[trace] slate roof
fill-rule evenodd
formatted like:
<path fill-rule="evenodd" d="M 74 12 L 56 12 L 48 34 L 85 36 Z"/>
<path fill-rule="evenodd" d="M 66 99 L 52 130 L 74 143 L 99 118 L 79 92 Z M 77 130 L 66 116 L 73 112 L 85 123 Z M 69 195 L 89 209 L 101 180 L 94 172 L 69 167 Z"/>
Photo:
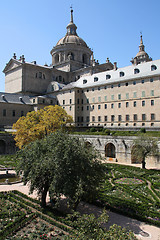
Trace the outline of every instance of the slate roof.
<path fill-rule="evenodd" d="M 14 94 L 10 93 L 0 92 L 0 102 L 3 103 L 8 103 L 21 104 L 25 104 L 32 105 L 32 103 L 29 96 L 15 93 Z"/>

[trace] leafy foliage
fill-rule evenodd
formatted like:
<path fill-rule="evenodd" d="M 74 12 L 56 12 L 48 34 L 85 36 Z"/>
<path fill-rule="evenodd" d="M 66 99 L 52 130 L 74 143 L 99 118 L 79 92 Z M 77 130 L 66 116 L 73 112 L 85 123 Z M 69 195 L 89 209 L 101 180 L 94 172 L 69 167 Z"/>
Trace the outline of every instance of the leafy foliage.
<path fill-rule="evenodd" d="M 30 183 L 30 191 L 37 190 L 41 198 L 42 205 L 45 206 L 45 201 L 47 192 L 49 189 L 50 195 L 53 199 L 57 201 L 63 195 L 69 198 L 70 202 L 76 206 L 82 197 L 88 200 L 94 198 L 96 195 L 97 188 L 104 176 L 104 169 L 100 161 L 101 160 L 97 160 L 98 156 L 93 147 L 87 148 L 84 142 L 76 138 L 71 137 L 61 131 L 58 131 L 44 138 L 45 139 L 37 140 L 29 144 L 23 149 L 18 152 L 17 157 L 19 159 L 17 167 L 18 174 L 22 169 L 23 173 L 23 180 L 25 184 L 28 182 Z"/>
<path fill-rule="evenodd" d="M 15 136 L 16 145 L 21 149 L 24 146 L 33 141 L 37 139 L 41 139 L 45 136 L 57 130 L 58 129 L 63 128 L 68 124 L 73 122 L 72 117 L 66 113 L 66 111 L 61 107 L 57 105 L 53 106 L 48 106 L 43 109 L 41 109 L 37 111 L 28 112 L 26 116 L 27 117 L 23 116 L 20 118 L 18 120 L 14 125 L 13 123 L 13 130 L 17 130 L 13 133 Z"/>

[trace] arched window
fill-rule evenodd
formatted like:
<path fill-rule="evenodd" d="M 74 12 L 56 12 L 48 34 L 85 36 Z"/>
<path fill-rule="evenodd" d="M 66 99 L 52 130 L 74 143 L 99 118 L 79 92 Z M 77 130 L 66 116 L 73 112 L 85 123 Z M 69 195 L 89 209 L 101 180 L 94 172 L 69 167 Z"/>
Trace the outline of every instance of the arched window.
<path fill-rule="evenodd" d="M 111 78 L 111 75 L 107 74 L 109 75 L 106 75 L 106 80 Z"/>
<path fill-rule="evenodd" d="M 157 68 L 157 66 L 156 65 L 152 65 L 151 67 L 151 71 L 155 71 Z"/>
<path fill-rule="evenodd" d="M 5 154 L 6 149 L 6 145 L 5 141 L 1 140 L 0 141 L 0 154 Z"/>
<path fill-rule="evenodd" d="M 85 54 L 83 54 L 82 59 L 83 63 L 87 64 L 87 55 Z"/>
<path fill-rule="evenodd" d="M 105 147 L 105 157 L 109 157 L 114 158 L 116 157 L 115 151 L 115 147 L 112 143 L 108 143 Z"/>
<path fill-rule="evenodd" d="M 74 54 L 72 52 L 68 53 L 68 56 L 67 56 L 69 60 L 74 60 Z"/>
<path fill-rule="evenodd" d="M 134 69 L 134 74 L 137 74 L 141 71 L 137 68 Z"/>
<path fill-rule="evenodd" d="M 121 72 L 119 73 L 120 77 L 122 77 L 126 74 L 123 72 Z"/>

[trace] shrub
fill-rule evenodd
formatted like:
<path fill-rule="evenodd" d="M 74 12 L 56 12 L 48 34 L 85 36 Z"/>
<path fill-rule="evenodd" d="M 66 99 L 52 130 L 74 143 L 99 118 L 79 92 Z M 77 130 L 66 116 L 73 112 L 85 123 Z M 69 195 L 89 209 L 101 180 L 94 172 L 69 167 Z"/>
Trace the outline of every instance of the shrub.
<path fill-rule="evenodd" d="M 90 132 L 96 132 L 97 131 L 96 128 L 90 128 Z"/>
<path fill-rule="evenodd" d="M 105 133 L 106 135 L 110 135 L 110 130 L 109 129 L 105 129 Z"/>
<path fill-rule="evenodd" d="M 146 133 L 146 129 L 145 128 L 141 128 L 140 131 L 142 133 Z"/>

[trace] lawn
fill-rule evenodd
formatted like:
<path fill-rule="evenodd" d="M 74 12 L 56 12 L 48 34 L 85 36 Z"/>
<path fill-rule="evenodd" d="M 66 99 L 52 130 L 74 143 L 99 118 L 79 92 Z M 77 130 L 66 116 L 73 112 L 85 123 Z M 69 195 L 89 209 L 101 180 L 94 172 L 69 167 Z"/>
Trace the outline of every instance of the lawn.
<path fill-rule="evenodd" d="M 0 155 L 0 168 L 15 168 L 16 166 L 16 164 L 15 155 Z"/>

